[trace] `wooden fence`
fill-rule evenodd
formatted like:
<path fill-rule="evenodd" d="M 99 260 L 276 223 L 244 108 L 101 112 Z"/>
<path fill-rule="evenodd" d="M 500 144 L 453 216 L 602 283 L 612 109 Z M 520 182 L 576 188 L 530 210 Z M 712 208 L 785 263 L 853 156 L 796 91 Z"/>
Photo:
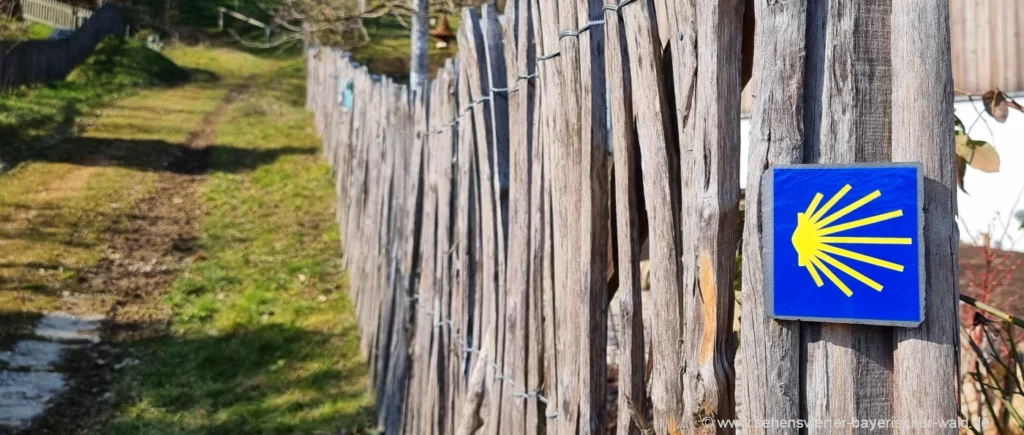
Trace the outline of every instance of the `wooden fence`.
<path fill-rule="evenodd" d="M 90 18 L 93 12 L 88 9 L 72 5 L 55 0 L 21 0 L 22 16 L 26 20 L 41 23 L 58 29 L 71 30 L 79 28 L 86 19 Z"/>
<path fill-rule="evenodd" d="M 84 61 L 101 40 L 111 35 L 121 35 L 124 29 L 124 17 L 120 7 L 111 3 L 100 8 L 74 32 L 68 37 L 56 40 L 20 41 L 0 42 L 0 91 L 6 91 L 25 85 L 62 80 L 76 67 Z"/>
<path fill-rule="evenodd" d="M 502 28 L 493 7 L 463 10 L 458 53 L 421 92 L 371 74 L 338 50 L 316 48 L 309 53 L 308 99 L 336 176 L 345 260 L 379 405 L 379 422 L 389 434 L 605 433 L 636 434 L 649 427 L 659 434 L 733 433 L 717 423 L 738 417 L 744 433 L 794 433 L 796 425 L 812 425 L 808 432 L 854 432 L 854 420 L 884 421 L 890 433 L 956 434 L 957 399 L 956 228 L 948 1 L 941 0 L 858 0 L 755 2 L 756 19 L 751 144 L 743 226 L 739 204 L 741 52 L 744 6 L 741 0 L 682 2 L 630 0 L 508 0 Z M 761 176 L 772 164 L 922 161 L 926 180 L 926 320 L 918 329 L 774 321 L 765 316 L 762 263 Z M 609 362 L 607 315 L 612 293 L 619 293 L 618 349 Z M 639 260 L 645 239 L 650 249 L 650 298 L 641 298 Z M 734 264 L 742 252 L 741 322 L 734 328 Z M 644 347 L 643 315 L 651 316 L 649 349 Z M 618 406 L 606 407 L 606 394 L 613 393 Z"/>
<path fill-rule="evenodd" d="M 953 74 L 956 87 L 969 92 L 981 93 L 994 88 L 1013 91 L 1024 90 L 1024 34 L 1020 33 L 1024 25 L 1024 4 L 1017 0 L 950 0 L 950 18 Z"/>

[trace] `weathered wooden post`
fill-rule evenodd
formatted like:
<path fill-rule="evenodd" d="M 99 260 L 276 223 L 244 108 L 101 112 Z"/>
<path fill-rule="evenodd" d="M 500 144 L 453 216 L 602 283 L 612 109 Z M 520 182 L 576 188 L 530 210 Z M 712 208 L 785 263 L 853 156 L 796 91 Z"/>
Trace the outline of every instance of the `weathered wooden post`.
<path fill-rule="evenodd" d="M 737 381 L 737 399 L 741 404 L 740 421 L 748 425 L 744 433 L 791 433 L 794 424 L 807 426 L 807 433 L 956 433 L 957 316 L 955 203 L 951 104 L 952 90 L 947 1 L 834 0 L 830 1 L 756 2 L 757 18 L 755 78 L 743 253 L 744 257 L 741 351 L 743 370 Z M 880 162 L 923 162 L 923 236 L 915 242 L 923 245 L 924 319 L 920 326 L 870 326 L 768 319 L 773 309 L 771 294 L 764 294 L 765 277 L 778 269 L 767 270 L 761 253 L 780 254 L 762 238 L 774 222 L 765 218 L 763 172 L 778 164 Z M 910 288 L 893 288 L 886 291 L 917 291 Z M 880 263 L 896 270 L 895 263 Z"/>
<path fill-rule="evenodd" d="M 954 145 L 951 129 L 953 88 L 951 66 L 948 1 L 910 0 L 892 2 L 893 116 L 892 156 L 894 161 L 916 161 L 922 163 L 925 179 L 925 230 L 924 234 L 927 292 L 925 301 L 926 319 L 921 328 L 897 330 L 895 339 L 893 413 L 896 419 L 913 418 L 935 420 L 956 418 L 959 360 L 957 264 L 958 229 L 954 219 L 956 212 L 956 177 Z M 938 433 L 925 429 L 900 429 L 896 433 Z M 957 428 L 948 428 L 943 433 L 957 433 Z"/>

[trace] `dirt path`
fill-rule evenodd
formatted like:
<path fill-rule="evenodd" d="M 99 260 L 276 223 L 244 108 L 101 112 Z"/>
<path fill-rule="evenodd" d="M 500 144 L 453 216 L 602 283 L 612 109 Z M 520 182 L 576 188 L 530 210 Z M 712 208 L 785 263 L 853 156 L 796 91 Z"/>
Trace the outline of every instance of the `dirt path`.
<path fill-rule="evenodd" d="M 177 63 L 206 70 L 220 79 L 148 91 L 115 101 L 76 123 L 89 128 L 75 137 L 39 149 L 38 155 L 0 176 L 0 434 L 238 434 L 365 433 L 374 420 L 366 364 L 359 352 L 358 330 L 339 255 L 333 180 L 319 153 L 320 145 L 303 102 L 305 74 L 298 59 L 268 59 L 222 48 L 182 47 L 169 53 Z"/>
<path fill-rule="evenodd" d="M 171 311 L 160 299 L 182 270 L 182 266 L 193 262 L 198 254 L 194 247 L 203 210 L 201 187 L 206 180 L 210 153 L 208 147 L 216 136 L 217 126 L 227 110 L 252 87 L 247 83 L 235 86 L 189 135 L 183 147 L 166 164 L 166 171 L 161 172 L 150 195 L 139 202 L 135 209 L 118 222 L 105 254 L 96 265 L 83 273 L 80 283 L 83 294 L 93 296 L 93 303 L 79 304 L 71 298 L 68 311 L 87 317 L 91 311 L 104 312 L 103 342 L 107 345 L 81 347 L 68 354 L 61 367 L 69 380 L 69 388 L 52 402 L 48 412 L 23 433 L 28 434 L 61 433 L 89 433 L 105 411 L 109 387 L 118 370 L 136 362 L 118 353 L 119 344 L 145 339 L 164 333 Z"/>
<path fill-rule="evenodd" d="M 160 299 L 184 267 L 200 255 L 194 247 L 203 210 L 202 188 L 209 165 L 209 146 L 226 111 L 252 87 L 246 83 L 234 83 L 226 92 L 208 84 L 148 92 L 115 104 L 105 115 L 101 110 L 88 123 L 91 131 L 66 141 L 47 154 L 51 162 L 30 162 L 0 182 L 14 187 L 0 203 L 6 218 L 0 226 L 0 245 L 7 249 L 0 257 L 35 256 L 40 261 L 8 262 L 0 273 L 7 294 L 0 297 L 17 303 L 5 304 L 0 323 L 4 343 L 0 353 L 0 397 L 0 433 L 88 433 L 105 411 L 109 388 L 118 371 L 134 362 L 120 353 L 119 344 L 163 332 L 171 311 Z M 42 331 L 55 321 L 72 329 L 48 335 Z M 164 106 L 138 110 L 146 103 L 163 102 Z M 174 144 L 181 130 L 188 131 L 184 141 Z M 164 125 L 152 125 L 153 117 L 164 118 Z M 64 334 L 85 333 L 68 339 Z M 190 98 L 196 104 L 184 108 Z"/>

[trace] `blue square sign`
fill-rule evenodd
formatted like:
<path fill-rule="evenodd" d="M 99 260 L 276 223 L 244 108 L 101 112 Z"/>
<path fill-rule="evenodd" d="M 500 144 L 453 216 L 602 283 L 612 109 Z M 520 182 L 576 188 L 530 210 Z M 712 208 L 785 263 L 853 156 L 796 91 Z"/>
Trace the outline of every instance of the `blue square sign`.
<path fill-rule="evenodd" d="M 924 320 L 923 215 L 923 180 L 920 166 L 913 164 L 804 165 L 772 167 L 764 175 L 762 203 L 764 231 L 764 251 L 766 312 L 778 319 L 916 327 Z"/>

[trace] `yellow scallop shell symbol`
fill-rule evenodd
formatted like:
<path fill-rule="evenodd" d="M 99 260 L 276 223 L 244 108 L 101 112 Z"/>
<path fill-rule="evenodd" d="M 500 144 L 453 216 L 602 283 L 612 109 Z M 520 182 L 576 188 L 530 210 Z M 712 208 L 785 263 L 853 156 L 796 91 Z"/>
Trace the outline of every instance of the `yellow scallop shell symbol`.
<path fill-rule="evenodd" d="M 911 245 L 911 238 L 880 237 L 845 237 L 839 234 L 844 231 L 862 227 L 904 216 L 901 209 L 865 218 L 831 225 L 850 213 L 864 206 L 882 195 L 881 191 L 877 190 L 831 214 L 826 215 L 853 187 L 846 185 L 822 206 L 818 207 L 824 197 L 820 192 L 816 194 L 806 211 L 797 215 L 797 226 L 792 236 L 792 243 L 798 255 L 798 266 L 805 267 L 819 289 L 824 283 L 820 275 L 823 274 L 848 297 L 854 293 L 833 271 L 830 266 L 841 271 L 877 291 L 881 291 L 883 286 L 837 258 L 841 257 L 859 262 L 900 272 L 904 270 L 905 266 L 838 247 L 833 245 L 862 244 L 887 245 Z"/>

